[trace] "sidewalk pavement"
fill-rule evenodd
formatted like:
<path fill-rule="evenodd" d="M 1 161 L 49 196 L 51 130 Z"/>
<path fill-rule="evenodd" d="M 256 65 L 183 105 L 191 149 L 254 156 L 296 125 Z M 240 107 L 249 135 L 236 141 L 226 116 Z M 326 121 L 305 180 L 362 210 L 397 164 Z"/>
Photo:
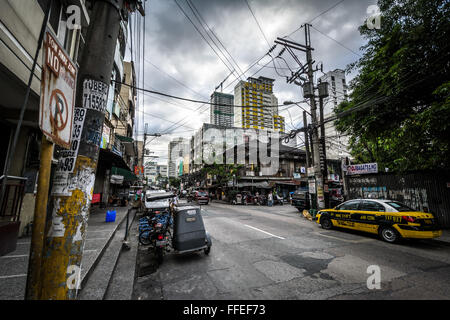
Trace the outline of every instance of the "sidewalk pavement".
<path fill-rule="evenodd" d="M 113 207 L 103 208 L 93 207 L 90 214 L 87 231 L 81 266 L 81 282 L 84 283 L 89 275 L 95 267 L 111 239 L 121 223 L 126 219 L 127 212 L 130 207 Z M 0 300 L 24 300 L 28 267 L 28 263 L 31 237 L 18 238 L 17 247 L 15 251 L 0 257 Z M 106 210 L 116 210 L 116 218 L 114 222 L 105 222 Z"/>
<path fill-rule="evenodd" d="M 443 229 L 443 233 L 441 237 L 435 239 L 437 239 L 437 240 L 450 243 L 450 229 L 445 229 L 444 231 Z"/>

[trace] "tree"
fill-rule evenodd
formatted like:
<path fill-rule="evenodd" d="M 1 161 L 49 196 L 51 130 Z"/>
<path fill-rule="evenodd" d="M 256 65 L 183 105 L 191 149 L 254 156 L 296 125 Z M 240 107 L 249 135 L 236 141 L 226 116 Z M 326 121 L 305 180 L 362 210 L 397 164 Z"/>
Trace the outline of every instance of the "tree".
<path fill-rule="evenodd" d="M 239 178 L 237 175 L 239 171 L 239 169 L 243 167 L 242 165 L 228 164 L 219 164 L 213 163 L 215 164 L 205 166 L 202 170 L 206 173 L 212 176 L 216 177 L 217 184 L 221 186 L 225 186 L 235 176 Z"/>
<path fill-rule="evenodd" d="M 169 185 L 173 187 L 178 188 L 180 187 L 181 179 L 174 177 L 169 177 Z"/>
<path fill-rule="evenodd" d="M 450 127 L 450 104 L 449 100 L 450 84 L 450 47 L 448 41 L 450 37 L 450 2 L 443 0 L 381 0 L 377 2 L 381 12 L 381 29 L 369 29 L 365 24 L 359 28 L 360 34 L 369 40 L 363 48 L 364 56 L 347 69 L 360 71 L 349 86 L 352 90 L 349 102 L 343 102 L 335 110 L 336 114 L 360 107 L 371 106 L 341 117 L 335 123 L 338 130 L 349 134 L 352 154 L 358 162 L 377 162 L 381 168 L 387 167 L 398 171 L 435 168 L 439 167 L 448 168 L 450 163 L 449 145 Z"/>

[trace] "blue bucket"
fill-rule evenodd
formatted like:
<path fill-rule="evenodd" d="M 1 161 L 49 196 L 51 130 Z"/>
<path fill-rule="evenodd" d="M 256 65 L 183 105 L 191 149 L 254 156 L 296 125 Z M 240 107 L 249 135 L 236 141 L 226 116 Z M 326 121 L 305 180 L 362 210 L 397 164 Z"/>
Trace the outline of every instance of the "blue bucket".
<path fill-rule="evenodd" d="M 105 222 L 114 222 L 116 218 L 116 210 L 110 210 L 112 211 L 107 211 L 106 213 L 106 217 Z"/>

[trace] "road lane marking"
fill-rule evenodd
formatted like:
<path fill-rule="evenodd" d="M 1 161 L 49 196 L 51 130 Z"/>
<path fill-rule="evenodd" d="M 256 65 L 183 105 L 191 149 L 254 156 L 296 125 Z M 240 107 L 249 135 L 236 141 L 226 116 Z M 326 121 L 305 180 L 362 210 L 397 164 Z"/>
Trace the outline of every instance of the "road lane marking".
<path fill-rule="evenodd" d="M 19 274 L 17 275 L 1 276 L 0 275 L 0 279 L 16 278 L 17 277 L 25 277 L 28 275 L 26 274 Z"/>
<path fill-rule="evenodd" d="M 253 229 L 261 232 L 271 236 L 274 237 L 284 240 L 285 238 L 275 235 L 260 229 L 253 227 L 249 225 L 244 225 L 246 226 Z"/>
<path fill-rule="evenodd" d="M 27 257 L 30 255 L 10 255 L 8 256 L 9 255 L 0 257 L 0 259 L 9 258 L 18 258 L 23 257 Z"/>

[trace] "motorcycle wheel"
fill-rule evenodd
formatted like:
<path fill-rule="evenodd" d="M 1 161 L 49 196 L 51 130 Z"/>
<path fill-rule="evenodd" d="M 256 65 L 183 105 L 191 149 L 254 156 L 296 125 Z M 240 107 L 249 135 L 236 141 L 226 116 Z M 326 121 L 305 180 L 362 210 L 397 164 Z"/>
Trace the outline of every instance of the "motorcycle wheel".
<path fill-rule="evenodd" d="M 150 233 L 147 231 L 142 231 L 139 235 L 139 243 L 143 245 L 149 245 L 151 242 L 150 237 L 149 235 L 145 235 L 145 233 Z"/>

